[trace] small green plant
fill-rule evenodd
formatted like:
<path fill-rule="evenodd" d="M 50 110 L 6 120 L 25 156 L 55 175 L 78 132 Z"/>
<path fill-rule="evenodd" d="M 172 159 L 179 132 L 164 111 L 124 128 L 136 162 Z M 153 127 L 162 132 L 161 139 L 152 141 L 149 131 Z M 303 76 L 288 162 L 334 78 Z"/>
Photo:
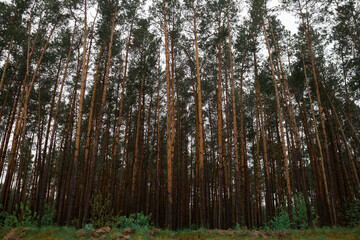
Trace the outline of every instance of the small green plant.
<path fill-rule="evenodd" d="M 44 208 L 44 213 L 41 219 L 41 226 L 52 226 L 54 225 L 55 211 L 52 205 L 46 204 Z"/>
<path fill-rule="evenodd" d="M 114 217 L 113 223 L 113 227 L 116 227 L 121 229 L 126 228 L 143 229 L 147 229 L 151 227 L 150 223 L 151 215 L 151 214 L 147 216 L 145 215 L 141 212 L 142 213 L 136 213 L 132 214 L 131 213 L 129 217 L 124 216 L 120 216 Z"/>
<path fill-rule="evenodd" d="M 237 223 L 234 228 L 234 230 L 239 231 L 247 231 L 248 230 L 247 226 L 242 226 L 238 223 Z"/>
<path fill-rule="evenodd" d="M 196 230 L 197 228 L 196 224 L 191 224 L 190 229 L 192 230 Z"/>
<path fill-rule="evenodd" d="M 71 226 L 77 228 L 75 227 L 79 226 L 79 219 L 75 218 L 71 220 Z"/>
<path fill-rule="evenodd" d="M 360 226 L 360 200 L 355 200 L 350 203 L 348 208 L 345 212 L 344 216 L 346 220 L 348 225 L 351 227 L 355 227 Z"/>
<path fill-rule="evenodd" d="M 308 218 L 306 205 L 304 196 L 300 193 L 294 195 L 294 202 L 296 205 L 296 207 L 293 207 L 294 220 L 297 229 L 307 229 L 308 227 Z M 317 226 L 318 220 L 319 217 L 316 214 L 314 206 L 311 206 L 311 211 L 313 222 L 313 226 Z"/>
<path fill-rule="evenodd" d="M 110 195 L 108 195 L 104 198 L 101 194 L 97 194 L 90 202 L 91 211 L 91 215 L 90 222 L 94 227 L 95 228 L 99 228 L 112 225 L 113 216 L 113 212 L 111 208 Z"/>
<path fill-rule="evenodd" d="M 15 210 L 11 213 L 4 211 L 2 206 L 0 206 L 1 213 L 0 216 L 0 222 L 1 226 L 3 226 L 7 228 L 18 227 L 31 227 L 35 226 L 36 213 L 32 215 L 32 212 L 30 208 L 30 204 L 28 201 L 26 204 L 20 203 L 20 205 L 16 204 L 15 206 Z"/>
<path fill-rule="evenodd" d="M 86 224 L 83 230 L 87 233 L 90 233 L 93 229 L 94 231 L 94 226 L 91 224 Z"/>
<path fill-rule="evenodd" d="M 306 206 L 305 201 L 303 195 L 299 193 L 294 195 L 293 198 L 294 203 L 296 203 L 296 208 L 294 205 L 292 209 L 294 219 L 295 229 L 308 229 L 308 219 Z M 282 206 L 277 209 L 278 214 L 275 215 L 274 218 L 265 224 L 265 230 L 290 230 L 291 226 L 288 213 L 286 206 Z M 315 212 L 315 209 L 312 205 L 311 209 L 313 220 L 313 225 L 316 226 L 318 221 L 318 217 Z"/>
<path fill-rule="evenodd" d="M 19 212 L 18 219 L 18 223 L 19 227 L 30 227 L 35 226 L 35 221 L 36 216 L 33 217 L 32 213 L 30 209 L 30 202 L 28 201 L 25 206 L 23 203 L 20 203 L 20 204 L 19 208 L 17 204 L 15 207 L 15 211 Z M 16 213 L 14 211 L 14 216 L 15 214 Z"/>
<path fill-rule="evenodd" d="M 4 222 L 6 218 L 7 214 L 5 210 L 3 208 L 2 204 L 0 204 L 0 226 L 4 226 Z"/>
<path fill-rule="evenodd" d="M 288 212 L 286 211 L 285 207 L 280 207 L 279 210 L 278 214 L 274 216 L 274 218 L 265 224 L 265 230 L 275 230 L 277 231 L 286 230 L 290 229 L 291 225 L 290 224 Z"/>
<path fill-rule="evenodd" d="M 16 227 L 20 224 L 19 223 L 15 215 L 8 214 L 5 218 L 4 223 L 4 227 L 7 228 L 11 228 Z"/>

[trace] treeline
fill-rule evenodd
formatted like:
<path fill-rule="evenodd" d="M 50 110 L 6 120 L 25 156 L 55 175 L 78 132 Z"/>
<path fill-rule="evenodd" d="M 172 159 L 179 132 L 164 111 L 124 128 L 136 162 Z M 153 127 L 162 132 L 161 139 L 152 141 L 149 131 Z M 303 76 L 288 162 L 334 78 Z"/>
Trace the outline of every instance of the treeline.
<path fill-rule="evenodd" d="M 295 212 L 298 196 L 303 196 L 306 207 L 308 227 L 314 226 L 313 207 L 318 218 L 318 225 L 346 225 L 348 220 L 343 214 L 360 198 L 360 120 L 359 116 L 360 86 L 360 5 L 356 0 L 323 0 L 319 1 L 297 0 L 281 1 L 280 8 L 269 8 L 267 0 L 232 1 L 228 0 L 194 1 L 163 0 L 144 1 L 101 0 L 47 0 L 37 1 L 15 0 L 8 3 L 0 2 L 0 181 L 1 185 L 0 202 L 3 211 L 13 212 L 21 202 L 35 212 L 40 226 L 45 207 L 54 209 L 56 224 L 84 226 L 93 214 L 90 202 L 98 198 L 109 202 L 115 216 L 142 212 L 149 215 L 155 226 L 173 229 L 194 227 L 231 228 L 238 224 L 250 228 L 262 227 L 286 207 L 290 223 L 296 224 Z M 287 31 L 277 17 L 280 11 L 287 11 L 296 16 L 299 25 L 295 35 Z"/>

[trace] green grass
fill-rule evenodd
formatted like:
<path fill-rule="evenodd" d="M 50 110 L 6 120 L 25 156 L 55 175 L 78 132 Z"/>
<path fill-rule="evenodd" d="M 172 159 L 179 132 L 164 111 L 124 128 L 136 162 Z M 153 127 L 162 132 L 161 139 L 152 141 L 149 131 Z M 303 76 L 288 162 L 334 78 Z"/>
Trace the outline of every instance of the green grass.
<path fill-rule="evenodd" d="M 252 231 L 217 230 L 205 230 L 207 229 L 193 230 L 172 231 L 164 230 L 156 230 L 156 234 L 150 234 L 153 232 L 148 229 L 138 229 L 135 234 L 130 238 L 133 240 L 140 240 L 157 239 L 161 240 L 176 239 L 183 240 L 202 239 L 212 239 L 225 240 L 238 239 L 245 240 L 250 239 L 292 239 L 296 240 L 299 239 L 317 240 L 338 239 L 351 240 L 360 239 L 360 227 L 356 228 L 316 228 L 311 230 L 299 231 L 278 232 Z M 61 239 L 91 239 L 88 233 L 81 236 L 79 234 L 75 228 L 63 227 L 45 227 L 43 228 L 26 228 L 26 233 L 23 238 L 24 239 L 42 240 Z M 122 235 L 122 231 L 118 229 L 112 229 L 112 231 L 106 235 L 104 239 L 112 240 L 113 239 L 118 239 Z M 11 229 L 0 228 L 0 239 L 3 239 L 10 230 Z"/>

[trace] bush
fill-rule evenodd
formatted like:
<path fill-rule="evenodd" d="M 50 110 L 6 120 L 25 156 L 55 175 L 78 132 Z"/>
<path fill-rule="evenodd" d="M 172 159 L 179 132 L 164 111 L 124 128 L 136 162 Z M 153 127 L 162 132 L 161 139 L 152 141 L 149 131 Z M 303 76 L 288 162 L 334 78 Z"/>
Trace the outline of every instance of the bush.
<path fill-rule="evenodd" d="M 3 207 L 1 203 L 0 206 L 0 226 L 4 226 L 4 222 L 7 216 L 7 214 L 3 209 Z"/>
<path fill-rule="evenodd" d="M 4 221 L 4 225 L 2 225 L 6 228 L 9 228 L 18 227 L 19 223 L 15 215 L 8 214 L 5 219 Z"/>
<path fill-rule="evenodd" d="M 15 205 L 15 211 L 13 214 L 14 216 L 16 211 L 17 212 L 19 212 L 18 219 L 18 226 L 21 227 L 30 227 L 35 226 L 35 223 L 36 213 L 33 218 L 32 213 L 29 206 L 30 206 L 30 202 L 29 201 L 25 204 L 27 205 L 23 205 L 21 202 L 19 209 L 17 205 Z"/>
<path fill-rule="evenodd" d="M 79 225 L 79 219 L 77 218 L 75 218 L 71 220 L 71 226 L 77 228 Z"/>
<path fill-rule="evenodd" d="M 274 230 L 278 231 L 283 230 L 287 230 L 291 228 L 289 217 L 287 210 L 286 211 L 285 207 L 281 207 L 277 210 L 279 210 L 278 214 L 274 216 L 272 220 L 271 220 L 265 224 L 265 229 L 268 230 Z"/>
<path fill-rule="evenodd" d="M 355 227 L 360 226 L 360 200 L 355 200 L 350 203 L 348 208 L 345 212 L 344 216 L 348 226 L 353 227 Z"/>
<path fill-rule="evenodd" d="M 294 203 L 296 203 L 296 208 L 294 205 L 292 209 L 293 213 L 295 228 L 298 229 L 307 229 L 308 227 L 308 220 L 307 211 L 306 207 L 305 200 L 302 194 L 301 195 L 300 193 L 293 196 Z M 287 209 L 286 205 L 278 208 L 277 210 L 278 214 L 274 216 L 274 218 L 265 224 L 265 229 L 270 230 L 270 229 L 275 230 L 288 230 L 292 227 L 291 226 Z M 315 212 L 315 209 L 312 205 L 311 210 L 313 218 L 313 225 L 315 226 L 317 225 L 318 217 Z"/>
<path fill-rule="evenodd" d="M 44 208 L 44 213 L 41 219 L 41 226 L 50 226 L 54 225 L 55 211 L 52 205 L 46 204 Z"/>
<path fill-rule="evenodd" d="M 107 195 L 106 198 L 103 198 L 102 194 L 97 194 L 90 202 L 91 212 L 91 216 L 90 221 L 94 228 L 99 228 L 112 225 L 113 215 L 112 209 L 111 208 L 110 195 Z"/>
<path fill-rule="evenodd" d="M 145 215 L 141 212 L 142 213 L 136 213 L 132 214 L 131 213 L 129 217 L 124 216 L 120 216 L 114 217 L 113 223 L 113 227 L 122 228 L 120 229 L 129 228 L 139 229 L 150 228 L 151 226 L 150 222 L 151 216 L 151 214 L 147 216 Z"/>
<path fill-rule="evenodd" d="M 29 207 L 30 203 L 28 201 L 25 206 L 22 202 L 20 205 L 15 204 L 15 212 L 14 210 L 12 214 L 10 214 L 4 211 L 2 206 L 0 205 L 1 214 L 0 215 L 1 220 L 0 224 L 5 227 L 7 228 L 18 227 L 33 227 L 37 224 L 35 223 L 36 215 L 35 213 L 33 217 L 32 212 Z"/>
<path fill-rule="evenodd" d="M 87 233 L 90 233 L 93 229 L 94 231 L 94 226 L 91 224 L 86 224 L 83 230 Z"/>
<path fill-rule="evenodd" d="M 239 231 L 247 231 L 248 230 L 247 226 L 243 225 L 245 226 L 242 226 L 238 223 L 237 223 L 234 228 L 234 230 Z"/>

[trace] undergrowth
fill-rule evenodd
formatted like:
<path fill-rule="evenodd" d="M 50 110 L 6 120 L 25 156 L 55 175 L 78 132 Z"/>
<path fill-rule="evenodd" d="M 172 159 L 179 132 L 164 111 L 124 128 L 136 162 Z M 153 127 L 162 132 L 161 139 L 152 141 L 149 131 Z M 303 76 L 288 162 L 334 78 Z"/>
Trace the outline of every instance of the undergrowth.
<path fill-rule="evenodd" d="M 344 216 L 348 226 L 353 227 L 360 227 L 360 200 L 358 199 L 359 200 L 355 200 L 349 204 L 349 206 L 345 212 Z"/>
<path fill-rule="evenodd" d="M 304 196 L 300 193 L 293 196 L 293 200 L 296 204 L 296 208 L 294 205 L 292 208 L 295 229 L 308 229 L 308 219 L 306 206 Z M 287 206 L 282 206 L 277 209 L 277 214 L 273 218 L 265 224 L 264 230 L 273 230 L 277 231 L 284 230 L 290 230 L 291 226 L 287 209 Z M 318 221 L 318 217 L 315 212 L 315 208 L 311 205 L 311 210 L 313 221 L 313 226 L 317 226 Z"/>
<path fill-rule="evenodd" d="M 37 221 L 38 221 L 38 217 L 36 212 L 33 213 L 30 208 L 30 204 L 28 200 L 25 205 L 22 203 L 16 204 L 13 212 L 9 213 L 4 210 L 2 205 L 0 203 L 0 226 L 6 228 L 21 227 L 25 227 L 27 228 L 32 227 L 36 227 Z M 44 213 L 41 219 L 41 226 L 50 226 L 54 225 L 55 212 L 52 206 L 46 204 L 44 208 Z"/>
<path fill-rule="evenodd" d="M 92 227 L 96 229 L 98 228 L 105 227 L 120 228 L 118 229 L 132 228 L 137 230 L 140 229 L 151 229 L 150 219 L 151 221 L 151 215 L 145 215 L 141 212 L 142 213 L 135 213 L 131 214 L 127 217 L 128 216 L 120 216 L 122 215 L 115 216 L 111 208 L 110 195 L 109 195 L 104 198 L 101 194 L 97 194 L 90 203 L 92 214 L 90 220 L 90 224 L 84 226 L 88 229 Z"/>

